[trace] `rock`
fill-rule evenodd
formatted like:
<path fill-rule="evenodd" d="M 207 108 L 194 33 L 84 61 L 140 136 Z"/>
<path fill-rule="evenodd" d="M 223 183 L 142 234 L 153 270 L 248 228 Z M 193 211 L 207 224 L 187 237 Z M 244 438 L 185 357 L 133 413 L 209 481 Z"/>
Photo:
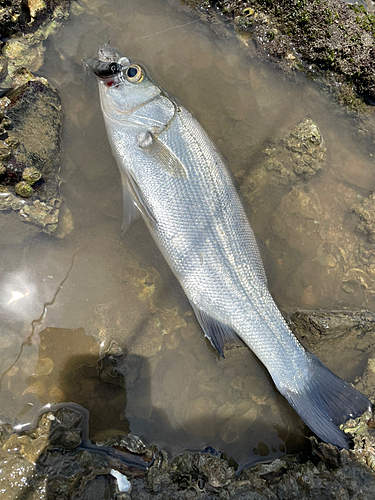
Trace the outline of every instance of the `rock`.
<path fill-rule="evenodd" d="M 157 451 L 145 477 L 140 469 L 130 468 L 118 461 L 120 451 L 113 453 L 108 442 L 98 447 L 88 442 L 88 424 L 87 413 L 77 405 L 65 404 L 43 409 L 32 423 L 14 428 L 6 423 L 0 424 L 0 456 L 2 463 L 0 474 L 0 488 L 9 495 L 9 499 L 20 497 L 38 500 L 52 500 L 72 497 L 82 499 L 108 500 L 112 498 L 110 474 L 127 476 L 127 487 L 132 490 L 131 498 L 147 500 L 168 498 L 172 500 L 205 499 L 236 499 L 281 500 L 287 498 L 300 498 L 304 500 L 349 498 L 352 491 L 361 491 L 361 498 L 370 500 L 375 486 L 374 463 L 374 450 L 375 418 L 372 412 L 342 426 L 345 431 L 353 435 L 354 447 L 352 451 L 341 450 L 311 438 L 311 455 L 314 459 L 314 463 L 307 457 L 302 461 L 296 457 L 283 457 L 268 464 L 261 464 L 245 469 L 237 477 L 234 469 L 220 453 L 211 449 L 204 453 L 184 453 L 170 461 L 166 452 Z M 146 448 L 139 438 L 128 436 L 128 444 L 137 443 L 132 453 L 144 452 Z M 121 437 L 122 445 L 112 439 L 111 443 L 119 449 L 127 448 L 126 437 Z"/>
<path fill-rule="evenodd" d="M 364 242 L 362 237 L 354 231 L 347 222 L 347 215 L 358 197 L 356 191 L 343 183 L 338 183 L 333 180 L 328 180 L 324 183 L 319 183 L 319 191 L 312 182 L 306 185 L 297 185 L 289 192 L 285 194 L 270 216 L 270 224 L 275 240 L 283 244 L 283 251 L 279 259 L 278 276 L 281 282 L 288 283 L 288 302 L 302 303 L 309 306 L 327 308 L 339 306 L 361 307 L 365 303 L 372 309 L 372 298 L 375 287 L 375 255 L 371 244 Z M 298 288 L 292 284 L 296 276 L 303 279 L 298 296 L 293 291 Z"/>
<path fill-rule="evenodd" d="M 375 77 L 373 71 L 373 61 L 375 57 L 375 46 L 374 42 L 375 28 L 374 16 L 366 11 L 363 5 L 349 5 L 339 0 L 326 0 L 323 9 L 320 0 L 309 0 L 302 2 L 298 0 L 281 0 L 271 3 L 267 0 L 253 0 L 247 3 L 240 0 L 221 0 L 213 2 L 196 0 L 185 0 L 185 2 L 198 10 L 205 10 L 210 14 L 214 11 L 218 11 L 232 19 L 245 45 L 250 37 L 255 41 L 260 53 L 269 60 L 271 58 L 285 71 L 303 70 L 314 74 L 315 78 L 323 70 L 335 75 L 335 81 L 332 86 L 342 89 L 348 94 L 351 86 L 355 85 L 358 94 L 365 95 L 370 103 L 375 103 Z M 353 98 L 346 97 L 346 103 L 353 102 Z M 345 96 L 341 101 L 345 103 Z M 343 85 L 347 81 L 347 86 Z"/>
<path fill-rule="evenodd" d="M 39 31 L 39 37 L 43 31 L 47 31 L 50 24 L 57 20 L 67 16 L 70 0 L 59 0 L 52 2 L 41 0 L 12 0 L 3 3 L 0 9 L 0 34 L 2 38 L 5 38 L 23 35 L 30 36 Z"/>
<path fill-rule="evenodd" d="M 0 178 L 0 190 L 4 193 L 0 199 L 1 210 L 14 211 L 19 212 L 21 221 L 31 223 L 39 227 L 41 231 L 50 234 L 54 234 L 58 237 L 64 237 L 73 227 L 72 220 L 67 224 L 67 217 L 71 216 L 69 211 L 63 210 L 61 221 L 63 228 L 59 229 L 60 206 L 61 202 L 59 192 L 59 174 L 61 155 L 61 137 L 62 119 L 61 102 L 58 94 L 44 78 L 36 78 L 24 72 L 26 82 L 8 94 L 3 100 L 3 107 L 0 111 L 5 138 L 0 145 L 1 171 Z M 21 198 L 28 198 L 27 203 L 23 202 Z M 8 128 L 12 123 L 12 130 Z"/>
<path fill-rule="evenodd" d="M 2 55 L 0 55 L 0 82 L 5 79 L 8 73 L 8 61 L 6 57 Z"/>
<path fill-rule="evenodd" d="M 275 188 L 281 185 L 291 185 L 295 184 L 299 181 L 307 181 L 326 165 L 326 150 L 322 136 L 316 124 L 310 118 L 304 118 L 285 138 L 265 149 L 263 155 L 260 168 L 250 171 L 247 175 L 242 174 L 238 178 L 239 183 L 244 196 L 249 205 L 252 206 L 254 202 L 254 197 L 264 194 L 262 188 Z"/>
<path fill-rule="evenodd" d="M 375 197 L 374 193 L 371 193 L 368 198 L 364 199 L 362 203 L 353 205 L 351 209 L 359 218 L 360 222 L 357 226 L 357 231 L 366 234 L 368 238 L 371 243 L 375 243 Z"/>
<path fill-rule="evenodd" d="M 29 184 L 32 185 L 34 184 L 41 179 L 42 175 L 40 171 L 36 168 L 32 166 L 28 167 L 23 171 L 22 178 L 25 181 Z"/>
<path fill-rule="evenodd" d="M 25 181 L 21 181 L 14 186 L 15 193 L 20 196 L 24 198 L 28 198 L 32 196 L 34 192 L 34 191 L 29 183 Z"/>
<path fill-rule="evenodd" d="M 337 344 L 338 341 L 351 337 L 355 343 L 356 348 L 368 351 L 371 346 L 375 344 L 375 313 L 365 310 L 353 311 L 349 310 L 335 311 L 306 311 L 300 310 L 288 316 L 288 320 L 294 332 L 304 344 L 310 347 L 316 345 L 321 345 L 324 343 L 333 343 Z"/>
<path fill-rule="evenodd" d="M 35 428 L 17 433 L 11 433 L 8 427 L 2 425 L 0 456 L 2 464 L 0 475 L 0 491 L 10 499 L 16 498 L 55 499 L 60 499 L 83 491 L 92 480 L 98 476 L 105 477 L 109 472 L 110 468 L 108 460 L 102 453 L 94 453 L 78 448 L 81 444 L 81 431 L 82 414 L 70 408 L 61 407 L 55 411 L 47 411 L 41 415 Z"/>

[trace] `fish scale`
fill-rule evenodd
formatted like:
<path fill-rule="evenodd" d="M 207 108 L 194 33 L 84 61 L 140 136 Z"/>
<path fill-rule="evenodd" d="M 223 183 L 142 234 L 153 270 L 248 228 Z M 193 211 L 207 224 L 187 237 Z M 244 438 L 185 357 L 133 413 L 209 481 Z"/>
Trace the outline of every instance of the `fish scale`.
<path fill-rule="evenodd" d="M 144 69 L 107 45 L 99 50 L 99 59 L 88 59 L 87 63 L 98 77 L 101 105 L 109 139 L 120 170 L 124 186 L 124 221 L 125 225 L 140 213 L 160 250 L 186 293 L 205 335 L 224 358 L 224 344 L 241 339 L 265 365 L 277 388 L 315 434 L 323 440 L 342 448 L 348 448 L 351 440 L 337 427 L 347 419 L 360 415 L 372 406 L 367 398 L 332 372 L 312 354 L 305 350 L 292 333 L 268 291 L 267 280 L 255 238 L 233 176 L 226 162 L 208 135 L 190 112 L 152 80 Z"/>

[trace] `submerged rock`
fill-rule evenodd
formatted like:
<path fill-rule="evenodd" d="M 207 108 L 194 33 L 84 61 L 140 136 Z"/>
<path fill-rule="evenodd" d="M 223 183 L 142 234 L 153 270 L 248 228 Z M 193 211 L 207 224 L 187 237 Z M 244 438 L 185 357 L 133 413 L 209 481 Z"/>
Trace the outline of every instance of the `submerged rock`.
<path fill-rule="evenodd" d="M 324 184 L 311 182 L 307 185 L 297 185 L 289 192 L 285 194 L 270 216 L 270 224 L 276 241 L 282 242 L 283 251 L 278 260 L 278 271 L 280 282 L 289 284 L 287 292 L 289 301 L 313 307 L 332 308 L 340 304 L 344 306 L 360 307 L 364 304 L 370 308 L 375 307 L 375 255 L 371 244 L 364 242 L 362 236 L 355 232 L 348 222 L 348 216 L 352 206 L 359 198 L 356 190 L 343 182 L 328 179 Z M 306 288 L 297 295 L 293 295 L 298 286 L 293 284 L 293 280 L 302 278 Z"/>
<path fill-rule="evenodd" d="M 82 500 L 108 500 L 118 498 L 115 492 L 116 486 L 114 476 L 142 477 L 148 462 L 151 466 L 152 451 L 149 455 L 149 462 L 144 461 L 135 455 L 130 455 L 123 440 L 117 451 L 107 445 L 96 446 L 88 440 L 88 412 L 78 405 L 68 403 L 60 405 L 48 405 L 42 408 L 34 421 L 28 424 L 14 427 L 6 423 L 0 424 L 0 491 L 2 499 L 7 500 L 22 498 L 26 500 L 57 500 L 78 498 Z"/>
<path fill-rule="evenodd" d="M 285 185 L 289 186 L 301 181 L 306 181 L 313 177 L 319 170 L 325 167 L 326 163 L 326 150 L 322 136 L 317 125 L 310 118 L 305 118 L 288 134 L 283 139 L 272 145 L 264 150 L 260 167 L 251 171 L 247 174 L 242 173 L 237 177 L 242 191 L 247 202 L 252 206 L 254 197 L 260 194 L 259 190 L 263 188 L 275 188 L 280 185 Z M 265 193 L 261 192 L 262 197 Z"/>
<path fill-rule="evenodd" d="M 364 199 L 360 204 L 353 205 L 352 210 L 359 218 L 360 222 L 357 226 L 357 231 L 366 234 L 368 238 L 371 243 L 375 243 L 375 194 L 371 193 L 368 198 Z"/>

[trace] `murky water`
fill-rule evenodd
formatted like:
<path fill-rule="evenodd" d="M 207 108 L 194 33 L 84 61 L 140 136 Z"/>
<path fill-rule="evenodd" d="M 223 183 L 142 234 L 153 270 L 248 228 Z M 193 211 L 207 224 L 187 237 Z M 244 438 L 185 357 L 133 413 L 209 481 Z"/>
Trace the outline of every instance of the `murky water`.
<path fill-rule="evenodd" d="M 285 136 L 307 115 L 319 125 L 327 150 L 327 164 L 317 176 L 288 195 L 288 186 L 279 188 L 279 198 L 249 196 L 252 225 L 271 251 L 278 267 L 278 277 L 272 288 L 280 308 L 317 307 L 374 307 L 372 267 L 360 268 L 351 259 L 366 240 L 355 233 L 356 222 L 348 209 L 363 198 L 375 183 L 374 155 L 361 144 L 351 122 L 328 97 L 324 97 L 302 76 L 291 84 L 265 64 L 245 55 L 234 33 L 228 30 L 227 39 L 214 37 L 209 29 L 176 1 L 95 0 L 82 14 L 72 17 L 47 44 L 45 64 L 40 71 L 61 93 L 65 116 L 61 191 L 74 218 L 75 230 L 62 241 L 43 235 L 32 239 L 11 233 L 8 241 L 1 241 L 0 317 L 2 325 L 0 358 L 2 369 L 0 400 L 1 414 L 27 422 L 42 404 L 66 401 L 78 402 L 91 412 L 91 438 L 129 429 L 150 444 L 155 443 L 175 453 L 186 449 L 199 450 L 211 445 L 241 463 L 274 458 L 287 450 L 296 450 L 307 429 L 275 389 L 263 367 L 246 348 L 229 351 L 222 361 L 205 340 L 182 291 L 140 220 L 124 235 L 121 230 L 122 209 L 120 176 L 108 144 L 100 111 L 96 80 L 85 74 L 81 60 L 95 55 L 99 46 L 109 40 L 126 55 L 145 64 L 154 78 L 193 112 L 221 149 L 235 174 L 257 170 L 261 153 L 268 144 Z M 120 368 L 125 375 L 125 386 L 107 378 L 105 366 L 97 370 L 98 355 L 118 347 L 124 350 Z M 328 366 L 345 378 L 350 373 L 333 351 Z"/>

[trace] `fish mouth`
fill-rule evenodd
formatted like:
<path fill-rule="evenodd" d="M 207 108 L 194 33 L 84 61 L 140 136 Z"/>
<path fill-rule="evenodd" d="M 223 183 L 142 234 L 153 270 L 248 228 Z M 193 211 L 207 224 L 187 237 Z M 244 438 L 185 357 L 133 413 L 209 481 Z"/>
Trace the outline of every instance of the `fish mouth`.
<path fill-rule="evenodd" d="M 106 44 L 104 44 L 100 47 L 98 52 L 99 60 L 105 62 L 111 62 L 118 63 L 120 59 L 128 62 L 129 65 L 131 61 L 127 58 L 120 52 L 115 48 L 111 47 L 107 42 Z"/>
<path fill-rule="evenodd" d="M 92 70 L 97 77 L 103 80 L 113 79 L 115 77 L 131 64 L 130 60 L 127 58 L 116 49 L 104 43 L 99 49 L 99 58 L 88 58 L 84 60 L 85 65 Z"/>

